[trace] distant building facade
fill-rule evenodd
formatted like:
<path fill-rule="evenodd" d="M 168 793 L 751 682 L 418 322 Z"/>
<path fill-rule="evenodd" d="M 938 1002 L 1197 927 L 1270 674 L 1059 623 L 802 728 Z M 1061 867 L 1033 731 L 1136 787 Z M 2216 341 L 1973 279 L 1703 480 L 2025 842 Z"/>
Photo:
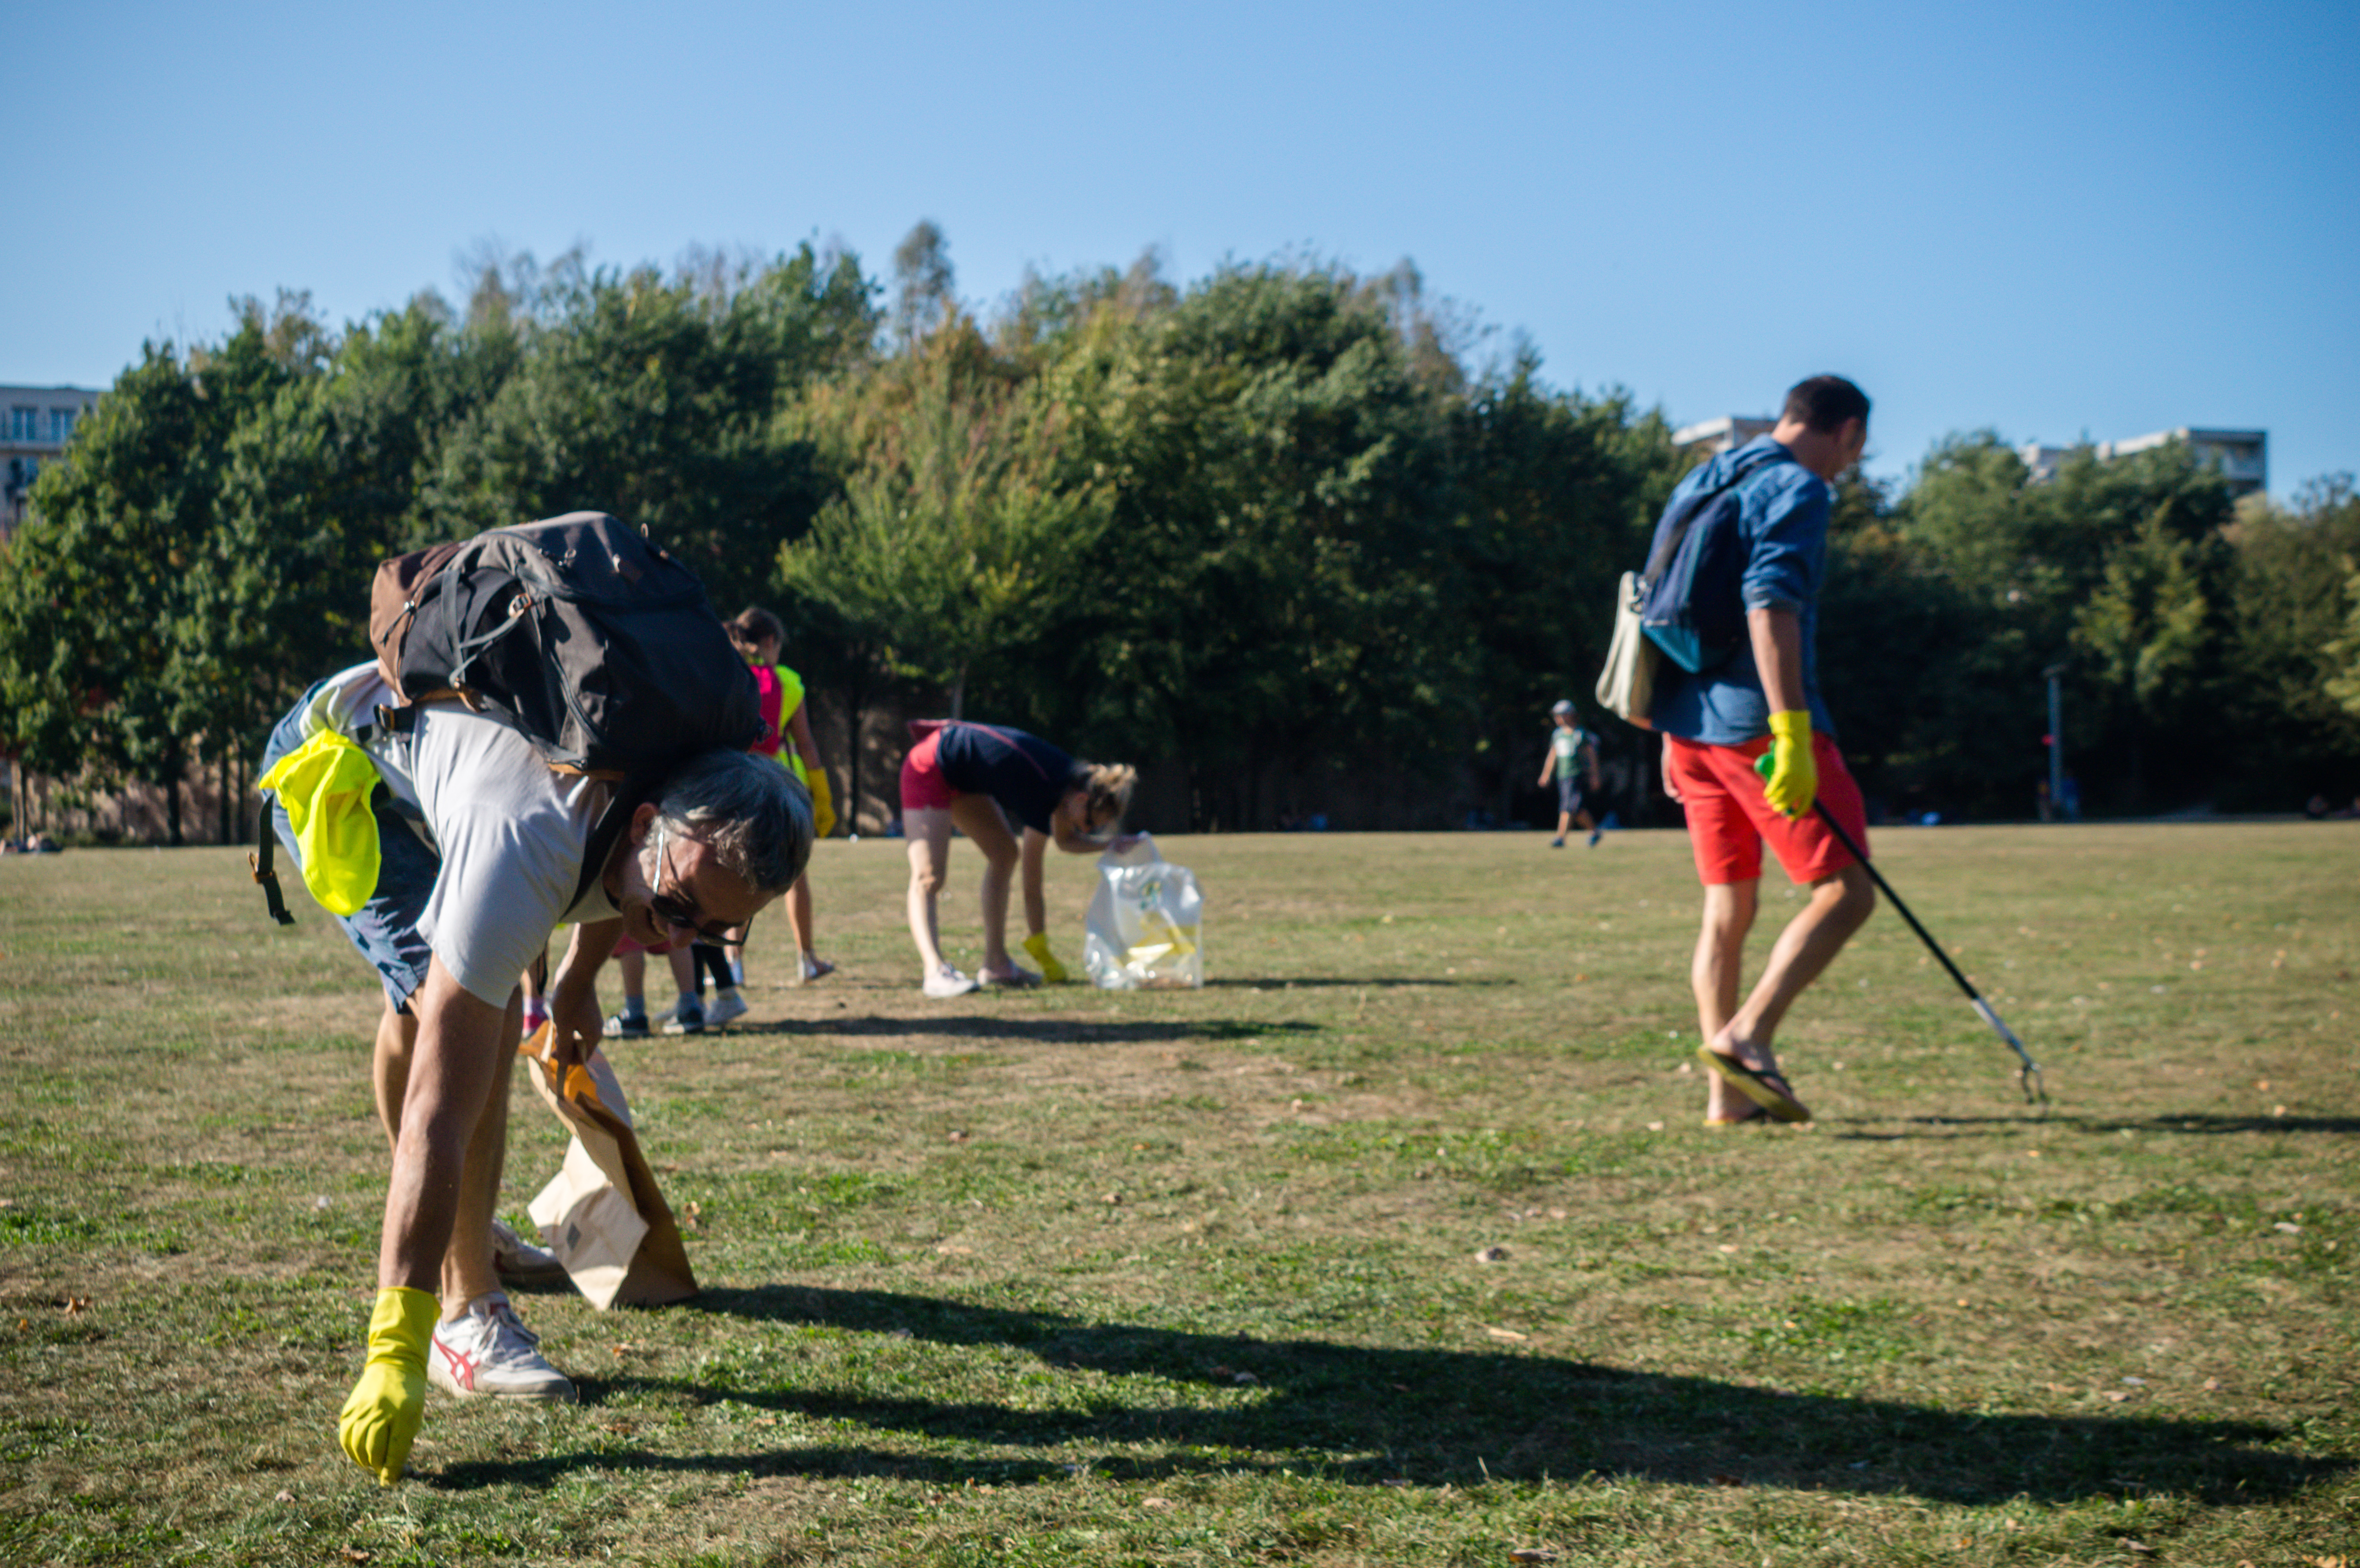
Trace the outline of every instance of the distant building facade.
<path fill-rule="evenodd" d="M 1776 422 L 1773 419 L 1740 416 L 1721 416 L 1675 430 L 1672 439 L 1676 449 L 1685 451 L 1700 448 L 1707 458 L 1732 450 L 1772 430 Z"/>
<path fill-rule="evenodd" d="M 27 497 L 41 467 L 60 457 L 76 425 L 98 401 L 100 392 L 79 387 L 0 386 L 0 539 L 12 535 L 23 519 Z"/>
<path fill-rule="evenodd" d="M 2108 462 L 2179 441 L 2186 442 L 2200 464 L 2216 464 L 2234 498 L 2267 491 L 2267 431 L 2180 427 L 2121 441 L 2092 444 L 2091 449 L 2099 462 Z M 1768 417 L 1721 416 L 1677 429 L 1671 438 L 1677 450 L 1700 449 L 1707 457 L 1730 451 L 1773 429 L 1775 421 Z M 2016 449 L 2036 483 L 2048 483 L 2069 456 L 2082 448 L 2028 442 Z"/>
<path fill-rule="evenodd" d="M 2262 430 L 2230 430 L 2180 427 L 2117 441 L 2093 443 L 2090 449 L 2100 463 L 2161 447 L 2175 441 L 2185 442 L 2200 464 L 2216 465 L 2234 498 L 2267 491 L 2267 432 Z M 2017 449 L 2035 483 L 2044 483 L 2052 478 L 2060 465 L 2081 447 L 2056 447 L 2031 441 Z"/>

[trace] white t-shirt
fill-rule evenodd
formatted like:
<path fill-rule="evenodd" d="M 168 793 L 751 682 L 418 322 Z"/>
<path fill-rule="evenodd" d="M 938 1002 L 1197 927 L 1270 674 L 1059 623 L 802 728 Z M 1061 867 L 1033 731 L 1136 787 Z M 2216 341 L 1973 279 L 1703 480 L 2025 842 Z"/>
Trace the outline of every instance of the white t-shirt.
<path fill-rule="evenodd" d="M 418 927 L 436 957 L 467 992 L 496 1006 L 503 1006 L 520 975 L 559 925 L 613 918 L 617 912 L 595 877 L 579 903 L 569 909 L 595 825 L 612 796 L 610 784 L 552 771 L 528 740 L 504 724 L 453 702 L 423 707 L 410 735 L 373 735 L 366 747 L 404 815 L 441 858 L 441 869 Z M 330 726 L 348 735 L 375 723 L 375 709 L 394 695 L 371 662 L 340 672 L 322 687 L 304 722 L 307 735 Z"/>

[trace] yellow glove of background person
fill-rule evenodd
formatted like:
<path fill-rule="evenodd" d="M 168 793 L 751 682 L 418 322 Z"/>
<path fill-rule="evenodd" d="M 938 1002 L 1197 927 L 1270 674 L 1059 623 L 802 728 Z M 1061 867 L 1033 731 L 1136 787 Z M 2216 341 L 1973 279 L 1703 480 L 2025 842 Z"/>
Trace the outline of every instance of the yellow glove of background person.
<path fill-rule="evenodd" d="M 1022 945 L 1025 952 L 1038 962 L 1044 980 L 1052 984 L 1063 984 L 1068 979 L 1068 973 L 1065 965 L 1052 953 L 1045 933 L 1034 933 L 1027 938 Z"/>
<path fill-rule="evenodd" d="M 1764 796 L 1771 807 L 1789 818 L 1798 818 L 1809 812 L 1816 798 L 1817 779 L 1810 715 L 1806 710 L 1772 713 L 1767 721 L 1775 743 L 1764 760 L 1770 762 Z"/>
<path fill-rule="evenodd" d="M 369 1324 L 365 1371 L 340 1413 L 338 1429 L 341 1444 L 348 1458 L 377 1474 L 381 1485 L 389 1486 L 399 1478 L 422 1421 L 426 1379 L 426 1354 L 441 1309 L 435 1295 L 409 1288 L 388 1288 L 379 1290 Z"/>
<path fill-rule="evenodd" d="M 818 838 L 825 839 L 832 836 L 836 821 L 828 778 L 824 768 L 809 772 L 805 781 L 812 799 L 815 833 Z"/>

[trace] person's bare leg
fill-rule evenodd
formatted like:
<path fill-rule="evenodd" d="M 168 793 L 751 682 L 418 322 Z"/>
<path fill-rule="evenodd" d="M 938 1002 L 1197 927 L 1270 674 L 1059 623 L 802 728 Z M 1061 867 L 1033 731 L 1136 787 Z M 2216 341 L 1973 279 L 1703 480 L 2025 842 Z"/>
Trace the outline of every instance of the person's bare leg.
<path fill-rule="evenodd" d="M 814 952 L 815 945 L 815 926 L 813 897 L 807 874 L 798 877 L 782 902 L 787 920 L 798 956 L 800 979 L 800 954 Z"/>
<path fill-rule="evenodd" d="M 667 957 L 678 997 L 695 997 L 698 994 L 698 978 L 693 955 L 688 943 L 683 943 L 669 951 Z"/>
<path fill-rule="evenodd" d="M 1746 1000 L 1711 1040 L 1712 1047 L 1759 1070 L 1775 1070 L 1777 1064 L 1770 1044 L 1787 1009 L 1823 971 L 1874 909 L 1875 889 L 1865 867 L 1854 862 L 1813 883 L 1808 901 L 1779 935 L 1765 969 Z"/>
<path fill-rule="evenodd" d="M 952 816 L 949 811 L 933 808 L 906 809 L 903 819 L 911 876 L 906 902 L 908 921 L 913 942 L 919 953 L 924 975 L 931 976 L 945 964 L 939 946 L 937 909 L 938 897 L 946 881 Z"/>
<path fill-rule="evenodd" d="M 1702 1040 L 1711 1043 L 1720 1036 L 1737 1009 L 1744 943 L 1757 911 L 1758 878 L 1706 887 L 1702 923 L 1691 969 L 1691 984 L 1697 1005 Z M 1726 1121 L 1749 1117 L 1755 1107 L 1716 1073 L 1707 1073 L 1708 1093 L 1707 1119 Z"/>
<path fill-rule="evenodd" d="M 441 1269 L 442 1310 L 446 1322 L 457 1315 L 476 1297 L 502 1289 L 492 1260 L 490 1225 L 496 1209 L 506 1149 L 506 1131 L 514 1055 L 495 1070 L 488 1099 L 468 1142 L 460 1176 L 459 1203 Z M 521 995 L 514 992 L 508 1000 L 502 1039 L 514 1041 L 520 1032 Z"/>
<path fill-rule="evenodd" d="M 978 890 L 984 928 L 985 952 L 979 974 L 998 978 L 1006 978 L 1016 969 L 1007 952 L 1007 924 L 1012 880 L 1020 857 L 1020 849 L 996 803 L 988 795 L 960 795 L 951 809 L 952 819 L 984 855 L 987 863 Z"/>
<path fill-rule="evenodd" d="M 379 1018 L 372 1055 L 372 1085 L 377 1112 L 390 1148 L 398 1145 L 402 1105 L 407 1090 L 409 1072 L 416 1043 L 417 1029 L 415 1018 L 397 1011 L 389 1002 Z"/>

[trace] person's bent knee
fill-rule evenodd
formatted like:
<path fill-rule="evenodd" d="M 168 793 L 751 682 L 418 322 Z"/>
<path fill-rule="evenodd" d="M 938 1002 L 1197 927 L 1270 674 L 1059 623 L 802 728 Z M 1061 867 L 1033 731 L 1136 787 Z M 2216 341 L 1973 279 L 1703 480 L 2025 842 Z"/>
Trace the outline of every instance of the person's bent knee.
<path fill-rule="evenodd" d="M 1837 891 L 1835 912 L 1856 927 L 1872 915 L 1878 902 L 1877 889 L 1864 865 L 1854 861 L 1841 868 L 1830 877 L 1817 886 L 1820 888 L 1834 887 Z"/>
<path fill-rule="evenodd" d="M 948 880 L 945 870 L 930 866 L 912 866 L 911 884 L 912 888 L 928 898 L 935 898 L 943 891 Z"/>

